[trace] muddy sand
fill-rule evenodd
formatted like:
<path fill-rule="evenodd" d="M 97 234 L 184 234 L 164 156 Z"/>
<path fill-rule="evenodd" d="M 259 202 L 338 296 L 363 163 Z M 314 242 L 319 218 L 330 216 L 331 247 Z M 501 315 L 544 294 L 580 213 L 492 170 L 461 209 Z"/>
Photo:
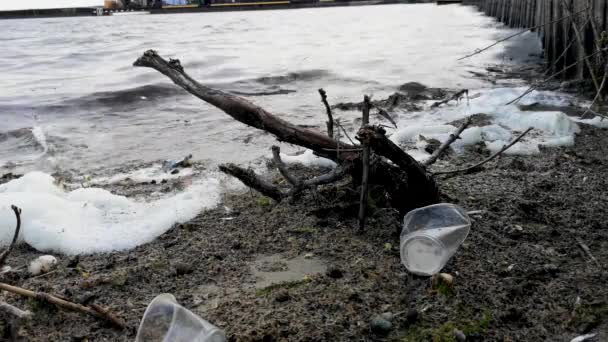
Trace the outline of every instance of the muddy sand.
<path fill-rule="evenodd" d="M 77 302 L 96 303 L 109 308 L 128 322 L 128 330 L 119 330 L 94 317 L 5 293 L 0 294 L 0 299 L 34 313 L 32 318 L 19 324 L 0 315 L 0 337 L 7 340 L 40 341 L 133 341 L 145 307 L 160 293 L 173 293 L 178 302 L 226 331 L 229 341 L 459 341 L 466 335 L 466 341 L 568 341 L 582 334 L 597 333 L 596 341 L 608 341 L 608 213 L 605 209 L 608 202 L 608 130 L 582 125 L 573 147 L 543 148 L 541 154 L 532 156 L 503 156 L 487 164 L 484 171 L 467 175 L 437 177 L 444 200 L 474 212 L 472 229 L 466 241 L 442 271 L 454 276 L 453 286 L 433 286 L 430 279 L 409 274 L 401 264 L 398 252 L 400 219 L 394 211 L 373 206 L 366 233 L 356 234 L 355 206 L 338 205 L 337 194 L 357 190 L 328 186 L 294 201 L 276 204 L 254 192 L 226 195 L 222 204 L 184 224 L 179 224 L 153 242 L 129 251 L 77 257 L 60 256 L 57 270 L 35 278 L 28 275 L 25 264 L 43 254 L 20 244 L 7 263 L 18 270 L 1 276 L 4 281 L 24 288 L 51 293 Z M 463 155 L 451 155 L 436 165 L 433 169 L 452 168 L 478 161 L 488 153 L 482 148 L 471 148 Z M 123 194 L 179 186 L 175 181 L 164 184 L 150 184 L 112 189 Z"/>

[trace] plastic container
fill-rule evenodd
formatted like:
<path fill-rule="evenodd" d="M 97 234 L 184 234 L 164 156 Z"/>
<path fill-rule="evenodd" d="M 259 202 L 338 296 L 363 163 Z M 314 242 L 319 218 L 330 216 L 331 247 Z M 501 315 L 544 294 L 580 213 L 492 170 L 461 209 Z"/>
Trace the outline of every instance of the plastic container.
<path fill-rule="evenodd" d="M 145 312 L 136 337 L 135 342 L 227 342 L 223 331 L 178 304 L 174 296 L 170 294 L 161 294 L 154 299 L 148 306 Z"/>
<path fill-rule="evenodd" d="M 402 263 L 411 273 L 428 276 L 438 273 L 455 253 L 466 238 L 470 230 L 471 222 L 466 212 L 456 205 L 444 203 L 428 206 L 411 211 L 405 216 L 403 229 L 401 234 L 400 251 Z"/>

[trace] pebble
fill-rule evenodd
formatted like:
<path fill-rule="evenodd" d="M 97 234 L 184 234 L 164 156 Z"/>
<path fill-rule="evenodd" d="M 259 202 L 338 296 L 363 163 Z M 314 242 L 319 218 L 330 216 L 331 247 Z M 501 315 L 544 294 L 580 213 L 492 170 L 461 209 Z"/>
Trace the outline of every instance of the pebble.
<path fill-rule="evenodd" d="M 338 279 L 343 277 L 343 271 L 336 267 L 329 267 L 327 271 L 327 276 L 334 279 Z"/>
<path fill-rule="evenodd" d="M 465 342 L 467 337 L 466 336 L 462 331 L 458 329 L 454 329 L 453 334 L 454 334 L 454 338 L 459 342 Z"/>
<path fill-rule="evenodd" d="M 288 301 L 290 298 L 289 292 L 287 290 L 283 289 L 282 289 L 278 291 L 277 292 L 275 296 L 275 300 L 280 303 Z"/>
<path fill-rule="evenodd" d="M 175 271 L 177 275 L 182 275 L 189 274 L 193 272 L 193 268 L 190 264 L 182 262 L 176 262 L 174 265 Z"/>
<path fill-rule="evenodd" d="M 385 336 L 389 334 L 393 327 L 391 322 L 387 320 L 381 315 L 375 317 L 371 320 L 370 327 L 372 332 L 377 335 L 381 336 Z"/>

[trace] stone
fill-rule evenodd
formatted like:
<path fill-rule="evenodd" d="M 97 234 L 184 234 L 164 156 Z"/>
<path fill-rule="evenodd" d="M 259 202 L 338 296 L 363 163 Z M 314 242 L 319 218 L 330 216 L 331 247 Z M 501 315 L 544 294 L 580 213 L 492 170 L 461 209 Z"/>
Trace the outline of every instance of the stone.
<path fill-rule="evenodd" d="M 192 273 L 194 270 L 192 266 L 190 264 L 182 262 L 176 262 L 174 265 L 174 267 L 175 271 L 178 276 Z"/>
<path fill-rule="evenodd" d="M 327 276 L 334 279 L 339 279 L 343 277 L 343 271 L 340 269 L 336 267 L 329 267 L 326 273 Z"/>
<path fill-rule="evenodd" d="M 378 315 L 373 318 L 370 323 L 370 328 L 372 332 L 373 333 L 380 336 L 387 336 L 391 331 L 393 327 L 392 323 L 384 318 L 380 315 Z"/>

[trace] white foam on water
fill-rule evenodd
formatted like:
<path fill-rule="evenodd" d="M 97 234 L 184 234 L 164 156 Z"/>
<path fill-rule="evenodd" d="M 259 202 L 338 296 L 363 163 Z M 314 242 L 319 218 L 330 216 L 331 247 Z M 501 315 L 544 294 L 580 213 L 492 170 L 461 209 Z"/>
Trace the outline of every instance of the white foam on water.
<path fill-rule="evenodd" d="M 522 154 L 527 155 L 539 152 L 538 145 L 553 146 L 573 145 L 575 133 L 580 131 L 577 121 L 600 127 L 608 127 L 608 120 L 602 121 L 598 118 L 582 120 L 577 118 L 572 118 L 559 111 L 522 111 L 520 105 L 538 104 L 557 107 L 570 105 L 577 101 L 572 96 L 546 91 L 534 91 L 516 104 L 505 105 L 528 89 L 521 86 L 518 88 L 501 88 L 473 90 L 469 102 L 465 99 L 459 103 L 451 102 L 438 108 L 431 109 L 430 105 L 435 101 L 426 102 L 426 109 L 418 113 L 408 113 L 400 115 L 397 130 L 391 135 L 390 139 L 401 146 L 417 160 L 423 160 L 431 156 L 424 150 L 425 144 L 420 142 L 422 136 L 427 139 L 433 138 L 443 142 L 458 128 L 447 123 L 480 113 L 486 114 L 492 124 L 484 127 L 470 127 L 463 132 L 460 139 L 452 145 L 457 151 L 468 145 L 484 141 L 492 152 L 498 151 L 530 126 L 535 129 L 505 153 L 512 154 Z"/>
<path fill-rule="evenodd" d="M 303 153 L 298 155 L 288 155 L 281 153 L 281 158 L 285 164 L 301 164 L 305 166 L 314 166 L 328 168 L 336 168 L 336 163 L 331 160 L 314 155 L 313 150 L 307 150 Z"/>
<path fill-rule="evenodd" d="M 42 155 L 46 154 L 48 151 L 48 146 L 46 136 L 44 132 L 40 126 L 34 126 L 32 129 L 32 133 L 37 142 L 40 144 L 43 149 L 43 151 Z"/>
<path fill-rule="evenodd" d="M 195 172 L 193 168 L 182 168 L 176 169 L 180 172 L 173 174 L 164 170 L 161 164 L 157 163 L 149 167 L 134 170 L 129 172 L 116 174 L 109 177 L 97 177 L 91 180 L 89 184 L 115 184 L 127 180 L 137 183 L 148 183 L 155 179 L 158 182 L 164 179 L 169 180 L 193 175 Z"/>
<path fill-rule="evenodd" d="M 53 251 L 68 254 L 83 254 L 130 249 L 153 240 L 176 224 L 191 220 L 203 209 L 213 207 L 219 203 L 223 189 L 218 174 L 210 174 L 207 178 L 195 182 L 183 192 L 149 202 L 138 202 L 122 196 L 115 195 L 103 189 L 95 188 L 83 188 L 67 192 L 55 184 L 55 180 L 50 175 L 40 172 L 31 172 L 20 178 L 0 186 L 0 245 L 7 245 L 12 238 L 16 221 L 10 206 L 15 204 L 22 209 L 22 228 L 21 239 L 39 251 Z"/>

